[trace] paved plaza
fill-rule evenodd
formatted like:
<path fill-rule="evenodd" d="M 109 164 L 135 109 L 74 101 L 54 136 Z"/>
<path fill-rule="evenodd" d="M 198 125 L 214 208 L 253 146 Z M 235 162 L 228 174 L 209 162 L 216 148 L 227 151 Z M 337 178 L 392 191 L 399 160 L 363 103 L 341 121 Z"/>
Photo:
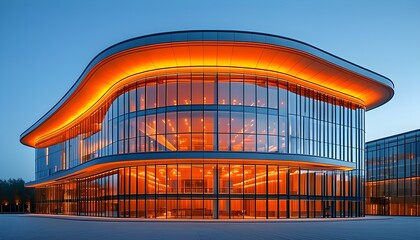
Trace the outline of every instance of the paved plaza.
<path fill-rule="evenodd" d="M 152 221 L 123 219 L 99 218 L 70 216 L 24 215 L 10 215 L 2 214 L 0 218 L 0 240 L 7 239 L 40 239 L 44 240 L 51 239 L 68 240 L 99 239 L 103 240 L 108 239 L 213 239 L 221 240 L 226 239 L 309 239 L 313 240 L 320 239 L 402 239 L 419 239 L 420 233 L 420 217 L 368 217 L 360 219 L 338 219 L 302 220 L 298 219 L 286 220 L 266 221 L 256 220 L 212 221 L 156 220 Z"/>

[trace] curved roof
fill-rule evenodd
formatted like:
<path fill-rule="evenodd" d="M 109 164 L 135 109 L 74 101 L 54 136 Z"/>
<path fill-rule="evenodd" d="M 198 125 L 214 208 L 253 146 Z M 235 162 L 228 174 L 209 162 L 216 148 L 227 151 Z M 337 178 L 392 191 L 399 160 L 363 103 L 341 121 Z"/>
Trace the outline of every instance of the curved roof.
<path fill-rule="evenodd" d="M 391 80 L 381 75 L 326 52 L 308 44 L 292 39 L 268 34 L 237 31 L 181 31 L 149 35 L 127 40 L 112 46 L 100 53 L 91 61 L 77 81 L 58 103 L 21 135 L 21 142 L 26 145 L 35 147 L 38 143 L 61 133 L 77 122 L 99 106 L 101 102 L 119 86 L 131 81 L 136 78 L 159 72 L 164 74 L 190 70 L 207 68 L 211 71 L 244 71 L 285 78 L 289 81 L 309 86 L 364 105 L 368 110 L 378 107 L 391 99 L 394 93 L 394 86 Z"/>

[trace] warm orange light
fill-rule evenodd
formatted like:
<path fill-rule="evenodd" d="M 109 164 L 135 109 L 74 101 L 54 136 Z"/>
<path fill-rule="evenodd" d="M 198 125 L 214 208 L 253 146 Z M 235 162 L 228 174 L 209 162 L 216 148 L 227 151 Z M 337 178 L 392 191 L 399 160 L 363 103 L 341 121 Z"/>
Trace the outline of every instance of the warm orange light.
<path fill-rule="evenodd" d="M 178 159 L 174 160 L 173 158 L 165 159 L 163 158 L 158 160 L 140 160 L 120 161 L 108 163 L 94 165 L 57 179 L 53 180 L 45 181 L 35 184 L 28 183 L 25 187 L 37 187 L 62 182 L 70 179 L 87 177 L 99 173 L 119 168 L 138 165 L 159 164 L 179 164 L 186 163 L 188 164 L 196 162 L 202 163 L 204 159 Z M 278 165 L 280 164 L 286 168 L 289 167 L 300 167 L 309 168 L 315 170 L 341 170 L 345 171 L 349 170 L 353 170 L 353 168 L 344 166 L 327 164 L 287 160 L 265 160 L 264 164 Z M 217 163 L 222 164 L 229 162 L 232 164 L 261 164 L 261 160 L 245 159 L 206 159 L 205 161 L 209 163 Z M 181 173 L 175 169 L 172 169 L 167 175 L 171 174 L 174 176 L 181 176 Z M 230 173 L 223 166 L 222 168 L 223 173 L 221 176 L 228 178 Z M 146 173 L 144 172 L 139 172 L 138 174 L 144 177 Z M 299 173 L 297 169 L 295 172 L 289 173 L 292 175 Z M 249 170 L 244 170 L 244 174 L 249 174 Z"/>
<path fill-rule="evenodd" d="M 93 67 L 74 92 L 61 107 L 35 129 L 22 137 L 21 142 L 32 147 L 41 147 L 42 143 L 62 133 L 97 109 L 115 90 L 126 84 L 148 76 L 185 72 L 234 72 L 276 77 L 328 93 L 347 100 L 369 107 L 388 100 L 392 94 L 392 89 L 369 78 L 355 73 L 309 54 L 288 48 L 260 43 L 216 41 L 193 41 L 187 42 L 165 43 L 139 47 L 117 53 L 106 58 Z"/>

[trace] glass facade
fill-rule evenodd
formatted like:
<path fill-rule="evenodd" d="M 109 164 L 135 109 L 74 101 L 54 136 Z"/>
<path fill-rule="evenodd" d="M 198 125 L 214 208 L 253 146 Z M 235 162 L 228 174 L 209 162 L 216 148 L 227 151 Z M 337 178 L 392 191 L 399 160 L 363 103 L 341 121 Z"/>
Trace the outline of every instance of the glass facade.
<path fill-rule="evenodd" d="M 182 31 L 141 36 L 116 44 L 98 54 L 88 65 L 76 82 L 59 102 L 20 136 L 20 142 L 35 149 L 35 181 L 25 185 L 36 189 L 36 213 L 133 218 L 206 218 L 225 219 L 248 218 L 294 218 L 357 217 L 364 216 L 365 148 L 365 111 L 376 108 L 390 100 L 394 93 L 392 80 L 300 41 L 268 34 L 236 31 Z"/>
<path fill-rule="evenodd" d="M 366 208 L 366 214 L 381 215 L 395 215 L 420 216 L 420 141 L 420 130 L 414 131 L 369 142 L 366 145 L 366 180 L 365 184 Z"/>
<path fill-rule="evenodd" d="M 192 73 L 188 74 L 177 74 L 143 78 L 122 87 L 106 100 L 96 111 L 61 135 L 49 140 L 59 142 L 49 147 L 36 149 L 36 179 L 41 179 L 103 157 L 158 152 L 178 152 L 187 156 L 193 152 L 234 152 L 240 154 L 234 159 L 215 159 L 211 158 L 148 160 L 148 164 L 117 168 L 92 176 L 79 178 L 59 184 L 36 187 L 37 208 L 35 212 L 53 214 L 72 214 L 93 216 L 151 218 L 293 218 L 348 217 L 363 216 L 363 192 L 361 188 L 363 179 L 364 123 L 364 107 L 321 92 L 288 82 L 283 79 L 256 75 L 225 73 Z M 355 170 L 346 171 L 318 165 L 281 164 L 281 157 L 290 155 L 325 158 L 354 164 Z M 246 159 L 248 153 L 278 154 L 278 161 L 269 161 Z"/>
<path fill-rule="evenodd" d="M 153 152 L 189 152 L 193 151 L 232 152 L 254 152 L 307 155 L 355 163 L 358 169 L 364 168 L 360 164 L 363 158 L 364 138 L 364 107 L 321 92 L 290 83 L 282 79 L 253 75 L 222 73 L 214 74 L 200 73 L 159 76 L 138 80 L 136 83 L 124 86 L 113 95 L 98 109 L 87 118 L 75 125 L 64 134 L 47 141 L 60 142 L 49 147 L 36 149 L 36 179 L 42 179 L 56 172 L 73 168 L 88 161 L 102 157 L 123 154 Z"/>
<path fill-rule="evenodd" d="M 360 200 L 361 186 L 358 182 L 358 176 L 356 171 L 335 171 L 315 170 L 277 165 L 265 165 L 248 163 L 220 163 L 190 164 L 184 163 L 180 164 L 175 162 L 166 164 L 150 164 L 114 169 L 89 177 L 66 182 L 62 184 L 51 185 L 36 189 L 37 206 L 36 213 L 57 214 L 69 214 L 104 217 L 149 218 L 186 218 L 190 219 L 217 218 L 243 219 L 260 218 L 314 218 L 337 217 L 357 217 L 363 215 L 363 204 Z"/>

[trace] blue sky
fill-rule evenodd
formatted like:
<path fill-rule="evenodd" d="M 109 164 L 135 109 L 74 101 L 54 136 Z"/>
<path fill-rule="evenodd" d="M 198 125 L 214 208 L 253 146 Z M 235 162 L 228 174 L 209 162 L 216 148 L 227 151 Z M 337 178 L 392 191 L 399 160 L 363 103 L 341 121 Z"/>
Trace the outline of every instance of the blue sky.
<path fill-rule="evenodd" d="M 197 29 L 211 29 L 244 30 L 271 33 L 296 39 L 310 44 L 390 78 L 395 83 L 395 96 L 388 104 L 366 113 L 366 139 L 370 140 L 420 128 L 420 1 L 391 1 L 387 0 L 375 1 L 243 1 L 110 1 L 106 0 L 94 1 L 42 1 L 0 0 L 0 107 L 2 113 L 0 117 L 0 179 L 21 177 L 25 180 L 34 180 L 34 150 L 19 143 L 19 135 L 36 121 L 61 99 L 77 79 L 87 65 L 99 52 L 116 43 L 134 37 L 158 32 Z"/>

